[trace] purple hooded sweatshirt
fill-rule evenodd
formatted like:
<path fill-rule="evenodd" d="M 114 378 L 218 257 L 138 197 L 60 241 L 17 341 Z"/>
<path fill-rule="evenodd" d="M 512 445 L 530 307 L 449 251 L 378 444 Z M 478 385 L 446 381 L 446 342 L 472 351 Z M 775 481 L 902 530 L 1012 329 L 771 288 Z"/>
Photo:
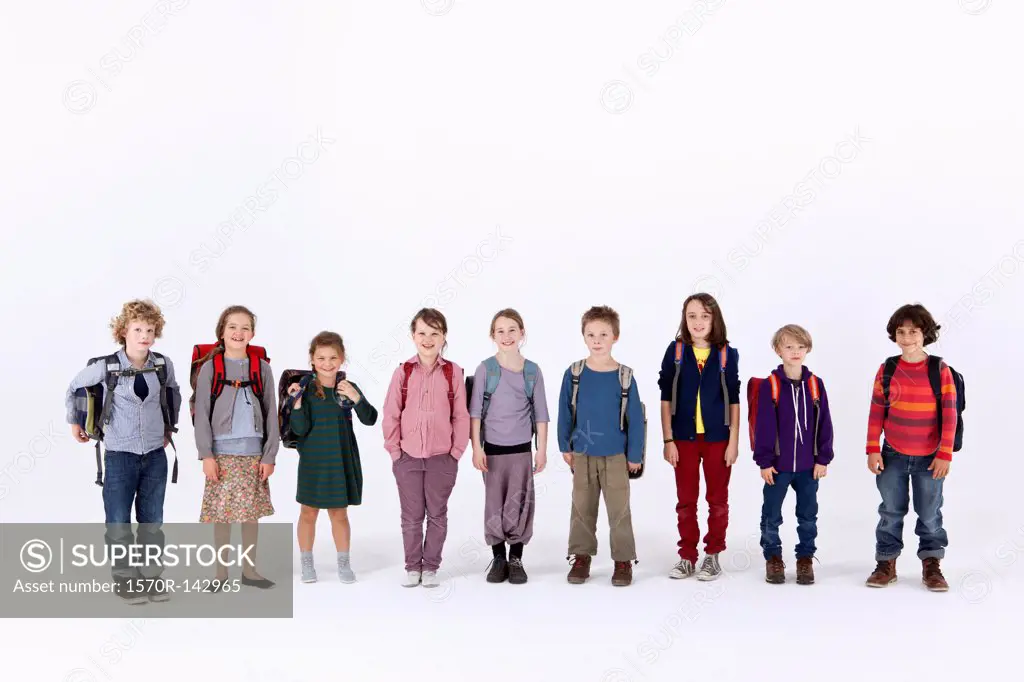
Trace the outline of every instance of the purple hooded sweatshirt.
<path fill-rule="evenodd" d="M 816 413 L 808 381 L 811 372 L 807 367 L 803 367 L 802 379 L 798 381 L 787 378 L 783 366 L 779 365 L 773 372 L 779 380 L 779 401 L 776 409 L 772 401 L 770 381 L 766 380 L 761 384 L 755 425 L 756 443 L 753 459 L 761 469 L 773 467 L 780 472 L 799 472 L 813 469 L 815 463 L 826 465 L 833 459 L 833 429 L 826 390 L 821 378 L 817 378 L 820 396 L 819 408 Z M 817 428 L 817 456 L 814 455 L 814 439 Z M 775 452 L 777 436 L 779 452 Z"/>

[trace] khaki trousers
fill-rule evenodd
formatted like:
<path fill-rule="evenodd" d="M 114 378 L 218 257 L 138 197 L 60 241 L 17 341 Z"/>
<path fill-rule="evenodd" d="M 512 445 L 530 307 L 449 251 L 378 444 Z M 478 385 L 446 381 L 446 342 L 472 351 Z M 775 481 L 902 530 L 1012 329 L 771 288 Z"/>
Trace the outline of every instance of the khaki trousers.
<path fill-rule="evenodd" d="M 632 526 L 630 506 L 630 483 L 627 460 L 625 454 L 610 456 L 591 456 L 575 453 L 573 468 L 573 488 L 568 551 L 570 555 L 596 555 L 598 547 L 596 531 L 600 499 L 603 494 L 608 519 L 612 561 L 632 561 L 636 559 L 635 540 Z"/>

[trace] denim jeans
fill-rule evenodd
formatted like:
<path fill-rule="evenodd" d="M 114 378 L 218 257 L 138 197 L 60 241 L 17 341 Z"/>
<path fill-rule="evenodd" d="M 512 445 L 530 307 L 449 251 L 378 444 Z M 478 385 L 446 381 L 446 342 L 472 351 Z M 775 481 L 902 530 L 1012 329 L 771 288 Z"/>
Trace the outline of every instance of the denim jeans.
<path fill-rule="evenodd" d="M 764 484 L 761 526 L 761 545 L 765 559 L 782 555 L 782 547 L 779 529 L 782 524 L 782 505 L 789 488 L 792 487 L 796 493 L 796 504 L 797 532 L 799 541 L 796 547 L 796 558 L 813 557 L 816 551 L 817 521 L 818 506 L 817 501 L 818 481 L 814 479 L 812 470 L 798 472 L 781 472 L 774 475 L 774 485 Z"/>
<path fill-rule="evenodd" d="M 105 542 L 111 557 L 114 545 L 128 546 L 136 542 L 131 523 L 131 510 L 134 505 L 139 526 L 137 540 L 138 545 L 154 545 L 163 550 L 165 539 L 162 529 L 164 500 L 167 481 L 167 458 L 164 447 L 141 455 L 127 452 L 107 451 L 105 455 L 103 494 L 106 527 Z M 162 567 L 156 565 L 140 569 L 128 565 L 130 561 L 126 558 L 112 566 L 112 575 L 116 578 L 154 578 L 162 574 Z"/>
<path fill-rule="evenodd" d="M 934 454 L 929 456 L 910 456 L 899 453 L 886 443 L 882 447 L 883 471 L 876 475 L 876 484 L 883 500 L 878 508 L 879 520 L 876 530 L 876 561 L 896 559 L 903 549 L 903 522 L 909 508 L 912 488 L 914 509 L 918 518 L 915 530 L 919 538 L 918 559 L 943 558 L 948 541 L 942 522 L 943 479 L 932 479 L 932 472 L 927 470 L 934 459 Z"/>

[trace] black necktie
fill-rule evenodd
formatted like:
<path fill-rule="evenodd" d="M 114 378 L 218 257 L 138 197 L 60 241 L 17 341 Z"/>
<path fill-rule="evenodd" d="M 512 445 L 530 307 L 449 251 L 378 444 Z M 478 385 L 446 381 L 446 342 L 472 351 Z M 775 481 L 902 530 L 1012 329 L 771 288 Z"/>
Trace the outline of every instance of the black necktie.
<path fill-rule="evenodd" d="M 148 395 L 149 389 L 144 374 L 140 373 L 135 375 L 134 390 L 136 394 L 140 399 L 142 401 L 144 401 Z"/>

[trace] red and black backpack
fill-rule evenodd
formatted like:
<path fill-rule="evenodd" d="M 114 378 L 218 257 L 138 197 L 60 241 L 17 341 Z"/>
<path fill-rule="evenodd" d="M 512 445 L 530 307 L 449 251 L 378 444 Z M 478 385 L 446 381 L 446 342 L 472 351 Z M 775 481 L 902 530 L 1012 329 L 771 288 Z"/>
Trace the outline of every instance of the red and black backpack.
<path fill-rule="evenodd" d="M 190 377 L 190 381 L 193 392 L 190 398 L 190 410 L 193 426 L 195 422 L 195 403 L 197 378 L 205 359 L 213 350 L 218 349 L 209 359 L 213 368 L 213 376 L 211 386 L 211 413 L 216 400 L 221 394 L 226 386 L 232 386 L 236 388 L 250 387 L 260 403 L 265 423 L 267 417 L 266 408 L 263 402 L 263 392 L 264 386 L 261 368 L 261 360 L 269 363 L 270 359 L 265 348 L 260 346 L 249 345 L 247 349 L 249 360 L 248 380 L 227 380 L 223 352 L 219 344 L 214 344 L 196 344 L 193 349 Z"/>

